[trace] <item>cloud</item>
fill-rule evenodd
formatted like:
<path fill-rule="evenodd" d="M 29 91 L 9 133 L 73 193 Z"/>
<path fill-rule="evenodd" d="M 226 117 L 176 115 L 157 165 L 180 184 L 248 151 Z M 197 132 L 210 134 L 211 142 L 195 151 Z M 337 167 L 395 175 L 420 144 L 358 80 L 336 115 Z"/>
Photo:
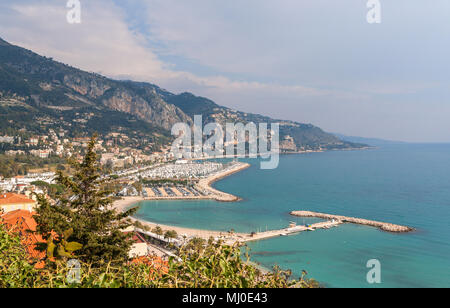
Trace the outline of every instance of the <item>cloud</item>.
<path fill-rule="evenodd" d="M 113 77 L 129 78 L 161 84 L 165 84 L 180 88 L 190 84 L 198 87 L 239 90 L 261 90 L 268 89 L 284 91 L 289 90 L 302 95 L 320 95 L 320 90 L 296 85 L 291 87 L 273 84 L 266 84 L 258 82 L 235 81 L 221 75 L 202 77 L 189 72 L 172 70 L 173 66 L 160 60 L 156 54 L 150 48 L 146 47 L 146 38 L 138 32 L 130 30 L 124 12 L 117 6 L 108 1 L 102 0 L 86 2 L 82 0 L 82 24 L 68 24 L 65 18 L 68 11 L 60 1 L 48 0 L 37 3 L 30 1 L 18 1 L 5 6 L 1 14 L 2 35 L 11 42 L 30 49 L 39 53 L 88 71 L 93 71 Z"/>
<path fill-rule="evenodd" d="M 236 81 L 222 75 L 199 76 L 190 72 L 174 70 L 172 65 L 164 62 L 148 47 L 146 38 L 140 33 L 136 31 L 132 31 L 126 21 L 126 16 L 122 9 L 108 1 L 100 0 L 87 2 L 82 0 L 82 24 L 67 24 L 66 19 L 67 9 L 59 1 L 47 0 L 37 4 L 32 1 L 20 1 L 5 5 L 7 9 L 0 12 L 3 34 L 5 38 L 13 43 L 23 46 L 39 53 L 88 71 L 92 71 L 115 78 L 129 79 L 152 82 L 174 91 L 196 90 L 200 94 L 209 94 L 221 103 L 228 105 L 226 101 L 220 99 L 217 94 L 229 91 L 239 95 L 239 91 L 288 92 L 298 96 L 309 96 L 326 95 L 327 91 L 299 85 L 286 86 L 273 83 L 266 83 L 247 81 Z M 173 40 L 184 34 L 165 34 Z"/>
<path fill-rule="evenodd" d="M 378 27 L 369 26 L 365 21 L 366 4 L 358 0 L 349 0 L 346 6 L 331 0 L 302 1 L 290 0 L 270 1 L 266 0 L 228 1 L 196 0 L 150 0 L 82 1 L 82 23 L 73 25 L 66 23 L 65 0 L 17 0 L 0 4 L 0 36 L 11 42 L 76 67 L 111 77 L 151 82 L 175 92 L 188 91 L 211 98 L 220 104 L 245 111 L 316 124 L 330 131 L 339 131 L 347 134 L 413 140 L 449 140 L 443 129 L 450 126 L 441 122 L 442 114 L 437 107 L 429 108 L 430 103 L 447 110 L 443 103 L 448 96 L 449 45 L 443 38 L 450 36 L 450 28 L 444 13 L 450 9 L 448 2 L 436 0 L 432 6 L 424 4 L 414 7 L 416 0 L 383 3 L 383 23 Z M 428 23 L 420 13 L 425 12 L 431 16 Z M 418 135 L 407 134 L 417 129 Z"/>
<path fill-rule="evenodd" d="M 83 18 L 81 24 L 70 24 L 66 22 L 67 9 L 62 1 L 43 1 L 38 4 L 34 2 L 26 2 L 17 1 L 8 6 L 10 11 L 1 15 L 3 34 L 7 40 L 69 64 L 90 71 L 94 71 L 111 75 L 118 75 L 128 71 L 138 75 L 154 75 L 162 74 L 166 71 L 163 63 L 158 60 L 156 55 L 140 45 L 143 39 L 139 34 L 130 32 L 127 26 L 123 21 L 123 16 L 120 10 L 114 6 L 107 5 L 107 1 L 100 1 L 82 2 L 82 14 Z"/>
<path fill-rule="evenodd" d="M 391 82 L 409 81 L 424 74 L 431 78 L 438 64 L 449 68 L 444 50 L 449 50 L 449 45 L 443 41 L 450 33 L 450 27 L 447 22 L 450 5 L 447 0 L 438 0 L 428 4 L 418 0 L 405 0 L 383 3 L 382 9 L 384 18 L 382 24 L 376 26 L 366 23 L 366 2 L 361 0 L 335 1 L 325 0 L 307 1 L 285 0 L 274 1 L 270 0 L 222 1 L 200 0 L 183 1 L 175 0 L 147 0 L 142 8 L 146 13 L 144 21 L 153 39 L 157 39 L 164 48 L 160 48 L 160 53 L 188 59 L 200 65 L 214 69 L 222 74 L 238 74 L 242 77 L 255 80 L 263 79 L 282 84 L 292 83 L 318 86 L 343 85 L 363 79 L 375 83 L 382 78 Z M 424 59 L 430 60 L 427 64 Z"/>

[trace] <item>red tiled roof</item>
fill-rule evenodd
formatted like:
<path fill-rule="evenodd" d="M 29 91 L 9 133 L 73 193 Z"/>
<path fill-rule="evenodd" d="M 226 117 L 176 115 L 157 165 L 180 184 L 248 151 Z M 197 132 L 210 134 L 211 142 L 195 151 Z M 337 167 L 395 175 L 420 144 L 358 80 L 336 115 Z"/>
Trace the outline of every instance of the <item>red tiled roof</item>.
<path fill-rule="evenodd" d="M 163 261 L 160 257 L 154 256 L 145 256 L 133 259 L 131 263 L 136 265 L 143 264 L 147 265 L 151 267 L 158 273 L 163 274 L 167 274 L 169 270 L 168 263 L 168 261 Z"/>
<path fill-rule="evenodd" d="M 46 256 L 45 251 L 36 250 L 36 245 L 40 243 L 45 243 L 44 239 L 39 235 L 31 232 L 36 231 L 37 224 L 33 217 L 36 213 L 23 210 L 15 210 L 5 214 L 0 217 L 0 223 L 4 224 L 12 230 L 10 231 L 17 232 L 21 236 L 22 242 L 31 258 L 39 260 L 43 260 Z M 40 262 L 37 265 L 37 267 L 42 267 L 44 263 Z"/>
<path fill-rule="evenodd" d="M 23 195 L 12 193 L 3 193 L 5 194 L 0 194 L 0 205 L 9 204 L 14 204 L 33 203 L 34 205 L 35 201 L 31 199 L 30 199 Z"/>

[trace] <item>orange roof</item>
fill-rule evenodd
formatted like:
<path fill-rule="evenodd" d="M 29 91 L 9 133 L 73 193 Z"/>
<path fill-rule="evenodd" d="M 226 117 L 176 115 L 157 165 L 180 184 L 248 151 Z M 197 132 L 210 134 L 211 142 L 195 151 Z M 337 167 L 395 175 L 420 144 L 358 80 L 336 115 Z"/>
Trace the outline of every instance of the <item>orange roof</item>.
<path fill-rule="evenodd" d="M 136 265 L 143 264 L 147 265 L 153 268 L 155 270 L 150 272 L 151 274 L 156 272 L 160 274 L 167 274 L 169 270 L 168 263 L 168 261 L 166 261 L 162 260 L 162 258 L 155 256 L 142 256 L 144 257 L 140 257 L 133 259 L 131 263 Z"/>
<path fill-rule="evenodd" d="M 5 194 L 0 194 L 0 205 L 14 204 L 33 203 L 34 205 L 35 201 L 31 199 L 30 199 L 23 195 L 12 193 L 3 193 Z"/>
<path fill-rule="evenodd" d="M 36 244 L 45 242 L 41 236 L 31 232 L 36 230 L 37 224 L 33 217 L 36 213 L 23 210 L 15 210 L 0 216 L 0 223 L 4 223 L 8 227 L 12 228 L 11 231 L 16 232 L 21 236 L 22 242 L 31 258 L 39 260 L 43 260 L 46 256 L 45 251 L 40 251 L 36 250 Z M 42 262 L 37 263 L 37 267 L 43 266 Z"/>

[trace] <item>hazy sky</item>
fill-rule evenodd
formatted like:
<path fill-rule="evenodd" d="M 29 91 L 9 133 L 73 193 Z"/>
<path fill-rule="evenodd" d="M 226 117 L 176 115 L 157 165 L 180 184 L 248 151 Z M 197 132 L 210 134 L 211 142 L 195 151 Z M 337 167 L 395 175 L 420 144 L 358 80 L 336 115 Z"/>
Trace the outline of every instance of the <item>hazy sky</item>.
<path fill-rule="evenodd" d="M 367 24 L 367 0 L 115 0 L 81 0 L 82 24 L 69 24 L 66 20 L 66 0 L 0 0 L 0 37 L 65 63 L 112 77 L 148 81 L 175 92 L 189 91 L 212 99 L 222 105 L 246 111 L 318 125 L 327 131 L 359 136 L 374 137 L 408 141 L 450 142 L 450 0 L 381 0 L 382 24 Z"/>

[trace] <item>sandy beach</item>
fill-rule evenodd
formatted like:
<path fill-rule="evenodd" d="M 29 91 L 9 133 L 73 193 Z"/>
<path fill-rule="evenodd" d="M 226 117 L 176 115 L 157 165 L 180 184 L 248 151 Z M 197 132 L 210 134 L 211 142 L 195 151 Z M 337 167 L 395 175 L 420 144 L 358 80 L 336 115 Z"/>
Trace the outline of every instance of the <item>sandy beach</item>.
<path fill-rule="evenodd" d="M 250 167 L 250 164 L 246 163 L 240 163 L 234 167 L 204 179 L 201 179 L 197 185 L 200 189 L 209 191 L 211 193 L 207 196 L 187 197 L 180 196 L 172 197 L 168 196 L 143 198 L 144 197 L 123 197 L 122 199 L 114 201 L 113 206 L 117 210 L 122 211 L 131 206 L 137 204 L 142 201 L 155 200 L 180 200 L 211 199 L 224 202 L 231 202 L 240 201 L 239 197 L 215 189 L 210 186 L 213 183 L 223 178 Z M 134 218 L 132 220 L 141 222 L 142 224 L 152 228 L 159 226 L 165 231 L 170 230 L 175 230 L 180 235 L 190 237 L 198 237 L 206 239 L 212 238 L 219 238 L 223 240 L 227 243 L 233 243 L 237 241 L 242 241 L 250 236 L 248 234 L 223 232 L 219 231 L 204 230 L 163 225 Z"/>
<path fill-rule="evenodd" d="M 138 221 L 144 225 L 153 228 L 157 226 L 161 227 L 163 231 L 175 230 L 179 235 L 189 237 L 199 237 L 207 240 L 212 237 L 213 238 L 219 238 L 230 244 L 240 241 L 242 241 L 249 236 L 248 234 L 236 233 L 231 234 L 228 232 L 215 231 L 181 227 L 164 225 L 146 221 L 138 219 L 131 217 L 132 221 Z M 115 201 L 112 206 L 119 211 L 122 211 L 129 207 L 133 205 L 137 205 L 141 201 L 145 201 L 146 199 L 139 197 L 124 197 L 123 199 Z"/>

